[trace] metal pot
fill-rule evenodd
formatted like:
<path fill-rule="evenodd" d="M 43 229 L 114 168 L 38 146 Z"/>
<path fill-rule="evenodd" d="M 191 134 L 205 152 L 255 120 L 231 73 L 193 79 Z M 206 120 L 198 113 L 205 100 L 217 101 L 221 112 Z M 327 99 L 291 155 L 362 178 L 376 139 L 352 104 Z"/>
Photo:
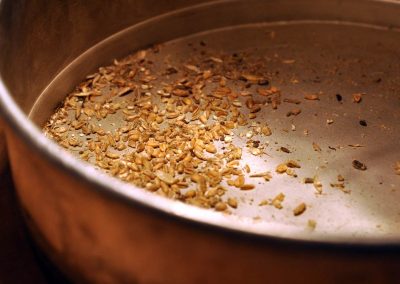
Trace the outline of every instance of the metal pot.
<path fill-rule="evenodd" d="M 2 1 L 1 2 L 0 95 L 0 109 L 4 119 L 8 152 L 19 199 L 28 225 L 38 243 L 72 280 L 105 283 L 178 283 L 259 282 L 269 280 L 273 282 L 357 282 L 392 283 L 399 278 L 400 230 L 398 223 L 385 235 L 376 230 L 364 235 L 351 235 L 346 232 L 315 232 L 311 234 L 302 228 L 276 223 L 264 227 L 156 196 L 99 173 L 91 167 L 79 161 L 45 138 L 27 116 L 29 112 L 35 122 L 43 121 L 49 113 L 38 111 L 47 105 L 49 112 L 82 77 L 111 59 L 156 42 L 162 42 L 208 30 L 252 23 L 305 20 L 310 21 L 349 22 L 394 28 L 400 26 L 400 5 L 392 1 L 254 1 L 118 1 L 111 4 L 105 1 L 87 1 L 81 4 L 74 1 Z M 388 208 L 394 209 L 394 199 Z"/>

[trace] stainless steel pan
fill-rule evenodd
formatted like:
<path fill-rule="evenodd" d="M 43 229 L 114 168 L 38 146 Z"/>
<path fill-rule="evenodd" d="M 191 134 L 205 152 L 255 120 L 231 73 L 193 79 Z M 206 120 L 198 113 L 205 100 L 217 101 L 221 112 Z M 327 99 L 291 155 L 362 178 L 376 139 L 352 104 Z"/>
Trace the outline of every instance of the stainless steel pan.
<path fill-rule="evenodd" d="M 102 2 L 95 1 L 78 4 L 74 1 L 25 3 L 17 1 L 2 1 L 1 6 L 1 110 L 5 121 L 9 156 L 20 201 L 28 223 L 36 239 L 48 253 L 73 279 L 95 282 L 191 283 L 204 282 L 258 282 L 267 279 L 272 281 L 327 282 L 349 281 L 391 282 L 398 278 L 399 243 L 400 239 L 399 178 L 391 167 L 399 157 L 399 59 L 400 36 L 398 32 L 400 8 L 399 3 L 388 1 L 214 1 L 196 5 L 195 1 L 157 2 L 116 2 L 105 9 Z M 241 217 L 225 215 L 189 206 L 148 193 L 99 173 L 63 151 L 44 137 L 32 122 L 41 125 L 64 95 L 87 74 L 115 58 L 151 44 L 179 39 L 167 45 L 171 53 L 183 50 L 187 42 L 196 38 L 201 31 L 202 36 L 219 48 L 238 48 L 247 45 L 259 45 L 266 52 L 292 60 L 294 55 L 299 64 L 281 67 L 282 81 L 289 80 L 284 74 L 297 74 L 304 80 L 297 85 L 281 84 L 286 93 L 294 94 L 303 90 L 322 91 L 329 95 L 318 107 L 297 120 L 298 125 L 316 134 L 329 151 L 315 161 L 320 162 L 330 158 L 334 175 L 339 168 L 353 178 L 352 194 L 328 190 L 324 197 L 305 196 L 313 205 L 306 215 L 294 220 L 288 211 L 274 213 L 279 218 L 271 219 L 271 213 L 249 206 L 238 212 Z M 335 97 L 337 92 L 343 93 L 346 100 L 351 100 L 351 93 L 366 92 L 364 104 L 339 104 Z M 369 171 L 362 174 L 347 165 L 355 158 L 369 161 Z M 298 157 L 305 159 L 314 155 L 299 135 L 294 143 L 299 148 Z M 290 127 L 293 121 L 279 119 L 283 114 L 276 113 L 269 116 L 280 128 Z M 338 147 L 356 143 L 368 144 L 364 150 Z M 358 128 L 358 121 L 366 116 L 371 123 L 367 129 Z M 317 220 L 317 229 L 311 232 L 306 227 L 308 218 Z M 324 72 L 333 66 L 340 68 L 331 77 Z M 270 190 L 287 189 L 291 184 L 278 184 Z M 275 138 L 281 143 L 286 143 L 288 138 L 282 133 Z M 334 115 L 335 128 L 327 128 L 326 123 Z M 272 30 L 278 35 L 273 42 L 266 39 Z M 262 221 L 253 220 L 260 214 Z"/>

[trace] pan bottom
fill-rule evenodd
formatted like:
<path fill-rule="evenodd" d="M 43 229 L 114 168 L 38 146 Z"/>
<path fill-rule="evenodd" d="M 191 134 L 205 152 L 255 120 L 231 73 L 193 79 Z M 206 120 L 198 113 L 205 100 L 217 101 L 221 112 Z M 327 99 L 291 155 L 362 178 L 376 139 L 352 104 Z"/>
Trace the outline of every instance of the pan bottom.
<path fill-rule="evenodd" d="M 257 180 L 255 189 L 247 191 L 228 189 L 223 199 L 233 198 L 239 201 L 238 209 L 230 210 L 234 215 L 226 218 L 237 218 L 242 222 L 268 230 L 276 224 L 321 234 L 355 236 L 379 235 L 394 236 L 399 234 L 400 210 L 397 202 L 400 198 L 399 177 L 395 170 L 396 162 L 400 160 L 399 132 L 400 80 L 398 76 L 399 64 L 400 35 L 397 31 L 372 27 L 348 24 L 307 22 L 278 23 L 238 26 L 210 31 L 170 41 L 161 45 L 157 52 L 148 52 L 147 58 L 158 71 L 165 70 L 165 64 L 181 66 L 195 56 L 213 55 L 214 64 L 220 64 L 218 54 L 233 56 L 243 54 L 255 62 L 262 59 L 265 64 L 260 67 L 269 84 L 280 90 L 282 102 L 276 109 L 265 103 L 256 117 L 259 122 L 268 124 L 273 133 L 270 137 L 257 137 L 266 154 L 254 155 L 246 148 L 247 137 L 236 136 L 235 143 L 243 152 L 240 166 L 250 165 L 252 173 L 271 171 L 272 178 L 267 182 Z M 36 103 L 30 116 L 39 126 L 49 118 L 55 107 L 75 85 L 68 85 L 63 92 L 49 86 Z M 296 177 L 275 173 L 277 166 L 289 160 L 297 161 L 302 167 L 296 169 Z M 261 83 L 243 87 L 243 83 L 235 92 L 257 93 L 257 88 L 264 88 Z M 293 216 L 294 207 L 304 202 L 307 208 L 302 215 Z M 281 194 L 285 196 L 281 209 L 270 204 Z M 89 52 L 79 59 L 81 65 L 98 56 Z M 66 69 L 53 84 L 59 82 L 74 75 Z M 166 78 L 161 77 L 151 84 L 161 86 Z M 305 177 L 319 182 L 310 184 L 304 182 Z M 76 76 L 73 80 L 76 84 L 84 78 Z M 101 63 L 112 58 L 101 58 Z M 301 112 L 297 114 L 292 113 L 298 108 Z M 70 135 L 80 135 L 71 130 Z M 133 35 L 127 33 L 125 39 Z"/>

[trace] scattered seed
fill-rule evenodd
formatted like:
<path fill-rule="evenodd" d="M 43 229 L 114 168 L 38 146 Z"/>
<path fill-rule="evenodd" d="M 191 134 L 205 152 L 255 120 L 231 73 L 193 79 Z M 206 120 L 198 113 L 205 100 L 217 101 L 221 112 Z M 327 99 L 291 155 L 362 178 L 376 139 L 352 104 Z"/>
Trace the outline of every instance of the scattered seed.
<path fill-rule="evenodd" d="M 297 162 L 293 160 L 290 160 L 286 162 L 287 167 L 292 168 L 301 168 L 300 164 Z"/>
<path fill-rule="evenodd" d="M 228 198 L 227 202 L 229 206 L 233 208 L 237 208 L 238 207 L 238 203 L 236 198 Z"/>
<path fill-rule="evenodd" d="M 347 146 L 354 148 L 366 147 L 364 145 L 358 144 L 350 144 Z"/>
<path fill-rule="evenodd" d="M 319 145 L 314 142 L 312 144 L 314 151 L 321 152 L 322 150 Z"/>
<path fill-rule="evenodd" d="M 171 174 L 170 176 L 170 174 L 163 171 L 158 171 L 155 173 L 158 178 L 162 181 L 169 185 L 170 185 L 174 184 L 175 180 Z"/>
<path fill-rule="evenodd" d="M 189 96 L 189 92 L 187 90 L 181 89 L 174 89 L 172 92 L 173 95 L 180 97 L 187 97 Z"/>
<path fill-rule="evenodd" d="M 317 94 L 308 94 L 303 97 L 307 100 L 320 100 L 319 95 Z"/>
<path fill-rule="evenodd" d="M 294 104 L 300 104 L 301 102 L 300 100 L 294 99 L 287 98 L 283 99 L 284 102 Z"/>
<path fill-rule="evenodd" d="M 209 144 L 205 146 L 205 149 L 207 152 L 215 154 L 217 151 L 216 147 L 212 144 Z"/>
<path fill-rule="evenodd" d="M 316 228 L 317 224 L 317 222 L 315 220 L 309 219 L 307 223 L 307 226 L 312 230 L 314 230 Z"/>
<path fill-rule="evenodd" d="M 44 128 L 45 134 L 82 158 L 116 177 L 152 192 L 168 197 L 206 208 L 213 208 L 217 211 L 226 211 L 228 207 L 237 208 L 239 201 L 235 198 L 222 199 L 227 190 L 220 185 L 226 183 L 243 191 L 256 189 L 256 185 L 245 180 L 249 178 L 262 178 L 267 182 L 272 179 L 271 171 L 252 173 L 249 164 L 243 166 L 242 149 L 233 143 L 242 138 L 246 141 L 246 155 L 252 154 L 255 161 L 264 158 L 269 143 L 263 136 L 271 136 L 272 132 L 267 123 L 260 120 L 259 112 L 270 105 L 275 110 L 282 102 L 281 90 L 273 86 L 261 68 L 262 60 L 255 66 L 246 63 L 245 55 L 229 56 L 224 55 L 212 56 L 207 52 L 178 64 L 166 57 L 164 62 L 159 62 L 161 72 L 154 69 L 152 55 L 160 47 L 155 47 L 115 61 L 112 65 L 99 68 L 98 72 L 90 75 L 66 98 L 63 104 L 51 118 Z M 295 168 L 301 168 L 297 161 L 290 160 L 276 167 L 276 172 L 296 177 Z M 283 207 L 284 194 L 280 193 L 272 201 L 264 200 L 259 205 L 270 204 L 279 209 Z M 317 190 L 323 186 L 315 179 L 308 178 L 305 182 L 314 184 Z M 302 112 L 298 107 L 287 112 L 287 116 L 296 116 Z M 283 102 L 299 105 L 302 101 L 284 97 Z M 318 93 L 304 96 L 308 100 L 319 100 Z M 304 212 L 300 205 L 293 210 L 295 217 Z M 121 115 L 122 119 L 111 123 L 113 115 Z M 291 153 L 290 147 L 279 147 L 282 152 Z M 238 79 L 244 81 L 238 90 L 235 83 Z M 332 183 L 334 187 L 341 188 L 343 181 Z M 319 146 L 313 142 L 314 151 L 322 151 Z M 289 59 L 281 62 L 291 65 L 295 60 Z M 396 164 L 395 172 L 400 175 L 400 165 Z M 239 70 L 228 70 L 239 63 Z M 338 101 L 342 100 L 341 96 L 335 95 Z M 293 123 L 290 129 L 297 130 Z"/>
<path fill-rule="evenodd" d="M 227 205 L 223 202 L 219 202 L 215 205 L 215 209 L 218 211 L 223 211 L 227 209 Z"/>
<path fill-rule="evenodd" d="M 359 103 L 363 100 L 362 99 L 363 94 L 361 93 L 356 93 L 352 95 L 353 97 L 353 102 L 355 103 Z"/>
<path fill-rule="evenodd" d="M 275 196 L 271 202 L 271 206 L 272 204 L 275 208 L 279 209 L 282 209 L 283 208 L 282 203 L 284 200 L 285 199 L 285 195 L 282 193 L 280 193 L 276 196 Z"/>
<path fill-rule="evenodd" d="M 400 175 L 400 161 L 397 161 L 395 164 L 394 168 L 395 170 L 395 174 Z"/>
<path fill-rule="evenodd" d="M 288 117 L 292 116 L 296 116 L 301 113 L 301 109 L 292 109 L 294 110 L 289 110 L 291 111 L 287 112 L 286 116 Z"/>
<path fill-rule="evenodd" d="M 245 184 L 239 187 L 241 188 L 239 189 L 244 190 L 251 190 L 255 188 L 256 187 L 252 184 Z"/>
<path fill-rule="evenodd" d="M 317 192 L 317 193 L 321 194 L 322 193 L 322 189 L 323 187 L 322 183 L 315 178 L 314 177 L 314 181 L 313 183 L 314 187 Z"/>
<path fill-rule="evenodd" d="M 296 207 L 294 208 L 293 212 L 294 216 L 298 216 L 302 214 L 306 211 L 306 207 L 307 208 L 305 203 L 301 203 Z"/>
<path fill-rule="evenodd" d="M 305 177 L 303 181 L 305 184 L 309 184 L 314 183 L 314 178 L 307 177 L 306 178 Z"/>
<path fill-rule="evenodd" d="M 285 164 L 287 163 L 282 163 L 284 164 L 281 164 L 277 166 L 275 171 L 280 174 L 286 173 L 286 172 L 288 168 L 289 167 Z"/>

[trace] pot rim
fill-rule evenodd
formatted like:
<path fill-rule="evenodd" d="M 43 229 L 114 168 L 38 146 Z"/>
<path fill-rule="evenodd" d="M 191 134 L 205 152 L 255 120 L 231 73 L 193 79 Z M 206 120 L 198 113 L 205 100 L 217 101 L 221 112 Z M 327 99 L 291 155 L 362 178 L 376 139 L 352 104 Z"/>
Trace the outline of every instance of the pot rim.
<path fill-rule="evenodd" d="M 316 232 L 311 233 L 293 225 L 275 224 L 266 230 L 265 224 L 260 225 L 242 221 L 234 216 L 229 216 L 207 209 L 203 209 L 151 193 L 135 186 L 121 181 L 107 174 L 99 172 L 91 165 L 76 158 L 54 142 L 44 136 L 42 132 L 24 113 L 15 101 L 3 81 L 0 73 L 0 114 L 6 123 L 6 128 L 11 127 L 13 132 L 17 134 L 31 149 L 63 172 L 88 184 L 92 190 L 105 193 L 126 203 L 131 206 L 143 208 L 156 215 L 182 223 L 193 225 L 199 225 L 213 231 L 232 234 L 241 237 L 249 237 L 258 239 L 262 241 L 271 241 L 296 245 L 301 244 L 314 247 L 329 247 L 334 248 L 341 247 L 345 248 L 349 247 L 357 249 L 369 249 L 373 248 L 380 249 L 400 249 L 400 236 L 377 236 L 357 237 L 346 235 L 323 234 Z M 137 27 L 151 23 L 156 18 L 161 19 L 181 15 L 200 7 L 204 7 L 233 1 L 227 0 L 220 0 L 196 5 L 166 13 L 143 21 L 130 27 Z M 399 5 L 399 2 L 388 0 L 364 0 L 365 2 L 388 3 Z M 84 52 L 81 56 L 102 43 L 101 41 Z"/>

